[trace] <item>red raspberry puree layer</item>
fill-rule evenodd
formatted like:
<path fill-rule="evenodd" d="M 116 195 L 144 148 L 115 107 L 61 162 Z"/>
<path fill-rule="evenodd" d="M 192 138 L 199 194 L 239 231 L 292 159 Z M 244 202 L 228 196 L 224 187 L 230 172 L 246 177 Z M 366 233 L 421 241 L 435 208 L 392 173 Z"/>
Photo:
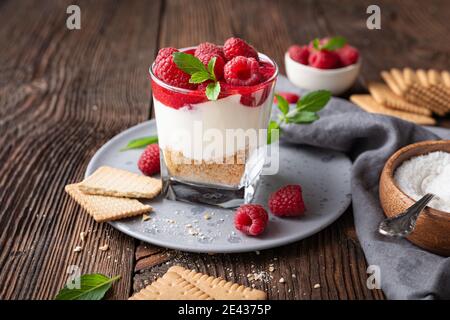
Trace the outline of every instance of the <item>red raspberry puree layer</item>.
<path fill-rule="evenodd" d="M 260 61 L 259 64 L 259 71 L 262 77 L 261 83 L 251 86 L 234 86 L 227 83 L 223 80 L 220 81 L 221 87 L 221 92 L 219 96 L 219 99 L 237 94 L 241 95 L 241 103 L 246 106 L 251 107 L 255 107 L 261 105 L 267 98 L 273 82 L 266 82 L 272 77 L 275 72 L 275 66 L 268 62 Z M 168 89 L 156 81 L 152 80 L 152 89 L 154 97 L 159 101 L 165 105 L 176 109 L 208 101 L 208 100 L 205 94 L 206 83 L 199 84 L 196 90 L 176 89 Z M 195 49 L 191 49 L 183 52 L 194 55 Z M 262 94 L 257 94 L 260 90 L 264 90 Z"/>

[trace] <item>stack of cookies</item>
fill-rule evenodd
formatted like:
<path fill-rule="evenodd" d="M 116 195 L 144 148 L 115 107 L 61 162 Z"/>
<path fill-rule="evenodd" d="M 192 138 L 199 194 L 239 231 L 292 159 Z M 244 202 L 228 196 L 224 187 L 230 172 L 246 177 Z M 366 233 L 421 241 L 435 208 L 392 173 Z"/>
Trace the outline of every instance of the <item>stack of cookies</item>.
<path fill-rule="evenodd" d="M 364 95 L 351 95 L 350 100 L 365 110 L 369 112 L 384 114 L 401 118 L 405 120 L 425 125 L 434 125 L 436 122 L 432 115 L 443 116 L 450 112 L 450 74 L 448 71 L 426 70 L 413 70 L 409 68 L 405 68 L 402 70 L 394 68 L 388 71 L 382 71 L 381 76 L 385 83 L 377 82 L 372 82 L 368 84 L 370 94 Z"/>
<path fill-rule="evenodd" d="M 95 221 L 102 222 L 116 220 L 135 216 L 145 214 L 153 210 L 151 206 L 141 203 L 138 199 L 151 199 L 155 197 L 160 193 L 162 186 L 161 180 L 110 167 L 104 166 L 97 169 L 92 175 L 88 177 L 80 183 L 70 184 L 65 187 L 65 191 L 94 218 Z"/>
<path fill-rule="evenodd" d="M 234 283 L 225 281 L 224 279 L 210 276 L 190 270 L 184 268 L 180 266 L 173 266 L 161 277 L 145 288 L 133 295 L 129 300 L 264 300 L 267 298 L 265 292 L 255 289 L 250 288 Z"/>

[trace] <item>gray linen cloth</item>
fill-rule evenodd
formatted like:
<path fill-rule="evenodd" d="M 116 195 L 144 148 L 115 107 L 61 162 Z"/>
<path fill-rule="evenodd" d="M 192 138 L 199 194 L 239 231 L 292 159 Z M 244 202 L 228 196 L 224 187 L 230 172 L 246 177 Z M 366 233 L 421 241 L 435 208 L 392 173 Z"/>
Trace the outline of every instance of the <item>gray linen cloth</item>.
<path fill-rule="evenodd" d="M 380 174 L 387 159 L 401 147 L 419 141 L 440 139 L 437 135 L 420 126 L 395 118 L 366 113 L 346 100 L 335 98 L 320 113 L 321 119 L 310 125 L 299 125 L 291 124 L 283 126 L 282 140 L 291 143 L 311 145 L 343 152 L 350 156 L 353 162 L 352 171 L 352 201 L 354 217 L 357 234 L 369 265 L 379 265 L 381 276 L 381 286 L 388 299 L 450 299 L 450 258 L 445 258 L 425 251 L 403 239 L 392 239 L 378 234 L 377 228 L 384 215 L 379 202 L 378 189 Z M 285 77 L 279 77 L 276 91 L 288 91 L 301 93 L 301 90 L 292 85 Z M 450 135 L 445 129 L 439 132 L 443 138 L 449 139 Z"/>

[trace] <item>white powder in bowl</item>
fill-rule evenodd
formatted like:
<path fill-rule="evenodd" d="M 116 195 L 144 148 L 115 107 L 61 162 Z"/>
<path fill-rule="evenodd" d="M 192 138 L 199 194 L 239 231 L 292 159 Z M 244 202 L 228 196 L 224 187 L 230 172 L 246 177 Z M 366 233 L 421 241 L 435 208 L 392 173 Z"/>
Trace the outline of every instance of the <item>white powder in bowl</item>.
<path fill-rule="evenodd" d="M 415 200 L 418 200 L 427 193 L 432 193 L 437 196 L 429 203 L 429 207 L 450 213 L 450 153 L 438 151 L 421 156 L 415 157 L 402 163 L 395 172 L 394 178 L 399 188 L 406 194 Z"/>

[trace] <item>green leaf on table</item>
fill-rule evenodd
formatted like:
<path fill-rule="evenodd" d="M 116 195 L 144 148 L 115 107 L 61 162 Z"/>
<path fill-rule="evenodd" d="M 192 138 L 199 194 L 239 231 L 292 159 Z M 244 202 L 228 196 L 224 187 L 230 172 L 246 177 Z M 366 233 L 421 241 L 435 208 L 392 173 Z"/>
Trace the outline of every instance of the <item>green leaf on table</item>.
<path fill-rule="evenodd" d="M 315 112 L 305 111 L 299 111 L 294 114 L 295 115 L 290 116 L 286 119 L 288 123 L 302 124 L 306 124 L 311 123 L 319 119 L 319 115 Z"/>
<path fill-rule="evenodd" d="M 277 101 L 278 105 L 278 109 L 282 112 L 282 114 L 286 115 L 289 111 L 289 104 L 287 100 L 283 97 L 281 95 L 275 94 Z"/>
<path fill-rule="evenodd" d="M 302 96 L 302 97 L 297 103 L 297 110 L 302 111 L 317 112 L 326 106 L 331 98 L 331 92 L 324 90 L 317 90 L 319 91 L 314 91 Z"/>
<path fill-rule="evenodd" d="M 278 122 L 271 120 L 269 123 L 267 133 L 267 144 L 271 144 L 273 142 L 272 135 L 272 130 L 280 130 L 280 128 Z"/>
<path fill-rule="evenodd" d="M 149 137 L 145 137 L 134 139 L 128 142 L 127 146 L 123 147 L 125 148 L 120 149 L 120 151 L 124 151 L 132 149 L 137 149 L 146 147 L 148 145 L 159 142 L 158 141 L 158 137 L 156 136 L 147 136 Z"/>
<path fill-rule="evenodd" d="M 221 89 L 220 82 L 212 82 L 214 83 L 209 83 L 206 89 L 206 95 L 209 100 L 213 100 L 213 101 L 217 100 Z"/>
<path fill-rule="evenodd" d="M 324 49 L 332 51 L 343 47 L 345 46 L 347 42 L 345 38 L 340 36 L 335 37 L 331 38 L 325 43 L 325 44 L 321 46 L 321 49 Z"/>
<path fill-rule="evenodd" d="M 194 55 L 188 54 L 181 52 L 176 52 L 174 53 L 173 54 L 173 60 L 174 62 L 177 66 L 179 68 L 185 72 L 191 75 L 195 74 L 194 73 L 202 71 L 208 73 L 207 69 L 205 67 L 201 61 L 196 57 Z"/>
<path fill-rule="evenodd" d="M 189 80 L 190 83 L 198 84 L 211 79 L 209 72 L 199 71 L 191 75 L 191 77 Z"/>
<path fill-rule="evenodd" d="M 79 277 L 80 283 L 80 288 L 69 288 L 67 285 L 59 292 L 55 298 L 55 300 L 101 300 L 109 289 L 114 281 L 120 279 L 120 276 L 116 276 L 112 278 L 110 278 L 102 274 L 86 274 Z"/>

